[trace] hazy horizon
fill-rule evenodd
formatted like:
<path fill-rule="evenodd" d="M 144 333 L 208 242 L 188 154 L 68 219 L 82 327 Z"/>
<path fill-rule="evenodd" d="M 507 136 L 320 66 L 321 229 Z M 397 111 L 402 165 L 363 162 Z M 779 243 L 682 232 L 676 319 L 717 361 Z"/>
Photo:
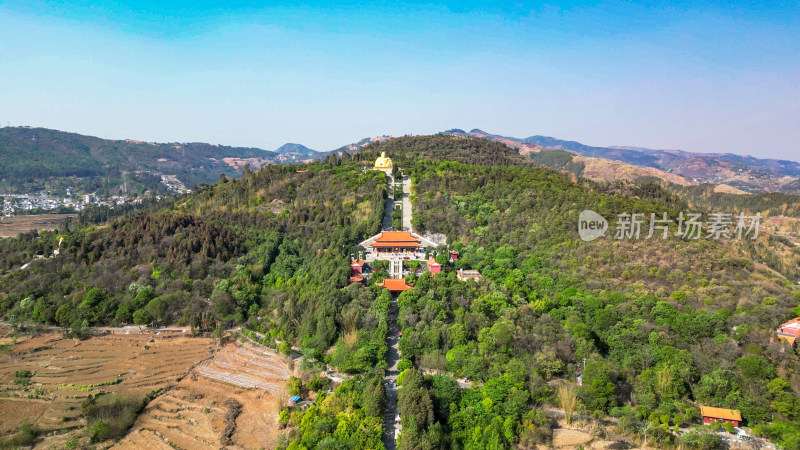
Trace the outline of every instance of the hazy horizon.
<path fill-rule="evenodd" d="M 83 135 L 109 140 L 136 140 L 158 144 L 183 143 L 201 143 L 224 146 L 246 148 L 254 148 L 266 151 L 274 151 L 284 145 L 297 144 L 318 152 L 326 152 L 336 150 L 347 145 L 354 144 L 365 138 L 374 138 L 387 135 L 379 134 L 365 137 L 337 145 L 331 148 L 315 148 L 298 141 L 287 141 L 272 148 L 268 148 L 255 145 L 236 145 L 223 142 L 213 142 L 197 140 L 145 140 L 134 137 L 102 136 L 95 134 L 78 132 L 71 130 L 55 130 L 58 131 Z M 420 136 L 435 134 L 458 128 L 466 133 L 476 129 L 492 135 L 496 135 L 511 138 L 523 139 L 535 136 L 542 136 L 567 141 L 574 141 L 587 146 L 606 148 L 621 148 L 663 151 L 688 151 L 683 149 L 654 148 L 637 145 L 598 144 L 576 141 L 571 139 L 539 133 L 516 136 L 496 132 L 479 128 L 467 128 L 452 127 L 436 132 L 423 134 L 411 133 L 407 135 Z M 744 156 L 750 156 L 762 159 L 771 159 L 791 161 L 800 163 L 800 158 L 781 158 L 740 153 L 726 152 L 693 152 L 696 153 L 725 154 L 729 153 Z M 48 127 L 40 127 L 32 125 L 11 125 L 11 127 L 26 128 L 38 128 L 53 129 Z M 6 127 L 5 123 L 0 125 L 0 129 Z M 403 135 L 391 136 L 395 138 Z"/>
<path fill-rule="evenodd" d="M 775 2 L 731 6 L 723 2 L 622 2 L 495 5 L 481 2 L 444 4 L 367 2 L 355 5 L 331 2 L 309 2 L 288 7 L 271 2 L 187 2 L 119 1 L 99 6 L 87 1 L 10 1 L 0 2 L 0 60 L 0 124 L 30 125 L 114 139 L 135 139 L 159 142 L 200 142 L 272 149 L 290 141 L 322 152 L 378 135 L 433 134 L 465 123 L 488 132 L 521 138 L 538 134 L 595 146 L 628 146 L 797 160 L 800 128 L 800 4 Z"/>

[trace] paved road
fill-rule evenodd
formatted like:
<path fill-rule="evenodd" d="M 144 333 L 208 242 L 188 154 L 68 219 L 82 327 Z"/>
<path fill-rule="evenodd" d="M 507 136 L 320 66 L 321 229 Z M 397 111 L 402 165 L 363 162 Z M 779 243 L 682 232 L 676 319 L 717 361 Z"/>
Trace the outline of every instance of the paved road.
<path fill-rule="evenodd" d="M 395 433 L 396 428 L 399 424 L 395 423 L 395 417 L 397 413 L 397 387 L 396 383 L 398 374 L 397 366 L 400 358 L 398 343 L 399 339 L 398 334 L 400 330 L 397 321 L 398 308 L 396 296 L 393 296 L 388 313 L 387 349 L 387 362 L 388 368 L 386 372 L 384 381 L 386 392 L 386 399 L 384 423 L 384 427 L 385 431 L 383 441 L 387 450 L 393 450 L 396 448 Z"/>
<path fill-rule="evenodd" d="M 389 188 L 388 192 L 388 196 L 386 202 L 385 212 L 382 225 L 382 229 L 388 231 L 392 231 L 392 219 L 391 215 L 394 208 L 393 188 L 394 180 L 391 175 L 387 175 Z"/>
<path fill-rule="evenodd" d="M 410 193 L 411 181 L 409 177 L 405 177 L 401 182 L 403 192 L 400 198 L 394 198 L 394 184 L 396 180 L 389 174 L 388 179 L 389 195 L 386 202 L 385 212 L 382 225 L 382 230 L 393 230 L 391 215 L 395 207 L 395 202 L 402 202 L 402 231 L 411 231 L 411 226 L 412 210 L 410 200 Z"/>
<path fill-rule="evenodd" d="M 410 177 L 405 177 L 402 181 L 403 194 L 402 195 L 402 225 L 403 231 L 411 231 L 412 229 L 411 221 L 412 217 L 412 209 L 410 201 L 410 192 L 411 182 Z"/>

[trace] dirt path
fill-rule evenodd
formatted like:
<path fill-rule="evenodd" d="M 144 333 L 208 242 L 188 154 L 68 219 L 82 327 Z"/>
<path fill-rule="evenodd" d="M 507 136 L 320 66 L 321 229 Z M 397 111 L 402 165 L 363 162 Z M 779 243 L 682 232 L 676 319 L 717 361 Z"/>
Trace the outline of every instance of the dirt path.
<path fill-rule="evenodd" d="M 153 328 L 145 326 L 132 325 L 120 327 L 89 327 L 90 332 L 97 333 L 132 334 L 153 334 L 158 335 L 163 332 L 168 333 L 178 332 L 183 333 L 190 333 L 191 327 L 169 327 Z M 64 327 L 53 325 L 48 325 L 33 323 L 19 323 L 15 324 L 8 321 L 0 321 L 0 327 L 7 327 L 12 328 L 16 326 L 20 326 L 24 329 L 37 329 L 41 331 L 62 332 L 69 329 Z"/>

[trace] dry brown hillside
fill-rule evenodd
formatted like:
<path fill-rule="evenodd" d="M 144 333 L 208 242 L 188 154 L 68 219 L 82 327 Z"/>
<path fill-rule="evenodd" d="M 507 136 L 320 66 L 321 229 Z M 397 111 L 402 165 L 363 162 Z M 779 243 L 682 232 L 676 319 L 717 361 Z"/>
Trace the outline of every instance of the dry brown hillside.
<path fill-rule="evenodd" d="M 579 163 L 583 163 L 585 166 L 582 176 L 595 181 L 612 182 L 616 180 L 633 181 L 641 177 L 654 177 L 680 185 L 684 186 L 697 184 L 696 182 L 675 174 L 651 167 L 647 167 L 635 166 L 627 163 L 600 158 L 594 158 L 579 156 L 574 156 L 573 161 Z"/>

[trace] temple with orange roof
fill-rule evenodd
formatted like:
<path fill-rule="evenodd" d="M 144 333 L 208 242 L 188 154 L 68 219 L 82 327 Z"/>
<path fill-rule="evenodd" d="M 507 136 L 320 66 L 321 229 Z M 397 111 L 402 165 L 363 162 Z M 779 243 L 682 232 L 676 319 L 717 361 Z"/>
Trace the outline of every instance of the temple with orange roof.
<path fill-rule="evenodd" d="M 378 253 L 412 253 L 418 250 L 422 245 L 420 241 L 417 237 L 413 236 L 411 232 L 403 231 L 384 231 L 372 242 L 371 247 Z"/>
<path fill-rule="evenodd" d="M 411 289 L 413 286 L 413 284 L 408 284 L 405 279 L 399 278 L 401 279 L 385 279 L 375 285 L 383 287 L 392 292 L 402 292 Z"/>

